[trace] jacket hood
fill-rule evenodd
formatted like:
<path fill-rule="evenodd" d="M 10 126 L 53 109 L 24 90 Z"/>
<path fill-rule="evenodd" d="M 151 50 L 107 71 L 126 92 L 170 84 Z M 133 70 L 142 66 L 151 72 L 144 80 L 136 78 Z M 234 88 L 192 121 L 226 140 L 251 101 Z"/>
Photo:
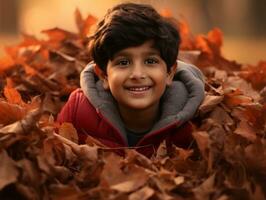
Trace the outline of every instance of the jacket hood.
<path fill-rule="evenodd" d="M 161 115 L 158 121 L 153 127 L 150 132 L 151 133 L 159 129 L 171 124 L 176 123 L 177 126 L 179 126 L 193 117 L 198 107 L 204 98 L 204 84 L 203 75 L 199 69 L 192 65 L 184 63 L 185 62 L 178 61 L 178 68 L 171 86 L 167 87 L 162 97 L 161 102 Z M 116 102 L 110 92 L 105 90 L 102 86 L 102 82 L 97 76 L 94 71 L 94 63 L 89 63 L 84 69 L 81 73 L 80 78 L 80 85 L 83 92 L 90 102 L 95 108 L 99 112 L 116 128 L 121 132 L 126 142 L 127 141 L 126 137 L 125 128 L 117 108 Z"/>

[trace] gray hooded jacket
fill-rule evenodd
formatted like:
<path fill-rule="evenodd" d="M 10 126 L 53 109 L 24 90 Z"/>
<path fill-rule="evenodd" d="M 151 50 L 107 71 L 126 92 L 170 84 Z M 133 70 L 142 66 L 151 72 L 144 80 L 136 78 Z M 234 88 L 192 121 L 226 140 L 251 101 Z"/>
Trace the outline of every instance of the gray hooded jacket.
<path fill-rule="evenodd" d="M 159 119 L 153 127 L 146 135 L 151 134 L 160 129 L 169 125 L 177 122 L 179 126 L 185 122 L 191 119 L 197 110 L 204 98 L 204 80 L 203 75 L 200 70 L 196 67 L 192 65 L 179 61 L 178 62 L 178 67 L 172 85 L 166 88 L 166 90 L 162 97 L 161 102 L 161 115 Z M 89 63 L 82 72 L 80 78 L 80 85 L 82 90 L 84 94 L 90 102 L 95 108 L 98 111 L 120 132 L 125 141 L 129 140 L 127 139 L 127 133 L 121 118 L 117 109 L 115 101 L 110 92 L 105 90 L 102 86 L 102 81 L 98 79 L 94 72 L 93 66 L 94 64 Z"/>

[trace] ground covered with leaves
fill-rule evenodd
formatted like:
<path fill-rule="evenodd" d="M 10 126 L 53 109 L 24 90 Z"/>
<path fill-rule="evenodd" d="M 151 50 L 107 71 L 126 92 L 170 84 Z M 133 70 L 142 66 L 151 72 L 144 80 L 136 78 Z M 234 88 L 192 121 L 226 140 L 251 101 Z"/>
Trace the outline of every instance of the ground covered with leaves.
<path fill-rule="evenodd" d="M 84 145 L 77 145 L 77 133 L 71 124 L 65 123 L 60 126 L 55 121 L 55 117 L 73 90 L 79 87 L 79 73 L 91 59 L 88 53 L 87 46 L 90 38 L 85 37 L 96 20 L 92 15 L 84 19 L 77 9 L 75 16 L 78 32 L 74 33 L 57 28 L 43 31 L 47 38 L 39 39 L 33 36 L 24 35 L 24 40 L 18 45 L 6 48 L 6 56 L 0 59 L 0 178 L 0 199 L 43 199 L 68 200 L 83 199 L 144 200 L 153 199 L 157 200 L 188 199 L 194 200 L 211 199 L 225 200 L 234 199 L 250 199 L 263 200 L 266 196 L 266 88 L 266 61 L 261 61 L 255 66 L 240 64 L 234 61 L 229 61 L 221 55 L 222 39 L 222 32 L 215 28 L 206 35 L 192 35 L 186 23 L 179 21 L 178 25 L 181 33 L 182 41 L 179 59 L 196 65 L 202 70 L 206 77 L 206 97 L 193 121 L 194 127 L 194 142 L 189 150 L 174 147 L 172 153 L 167 153 L 164 141 L 152 158 L 148 159 L 133 149 L 124 148 L 125 157 L 119 156 L 93 138 L 89 137 Z"/>

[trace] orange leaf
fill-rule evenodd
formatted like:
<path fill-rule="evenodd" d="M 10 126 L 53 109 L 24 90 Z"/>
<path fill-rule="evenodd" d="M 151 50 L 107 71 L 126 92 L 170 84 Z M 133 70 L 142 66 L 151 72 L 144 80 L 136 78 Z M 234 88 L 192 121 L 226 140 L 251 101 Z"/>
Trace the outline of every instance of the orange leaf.
<path fill-rule="evenodd" d="M 180 49 L 185 50 L 196 50 L 195 47 L 195 43 L 193 35 L 192 35 L 189 27 L 187 22 L 184 20 L 179 20 L 178 23 L 179 31 L 181 39 L 181 42 Z"/>
<path fill-rule="evenodd" d="M 26 109 L 25 109 L 20 106 L 15 104 L 11 104 L 7 102 L 3 101 L 0 101 L 0 124 L 5 125 L 7 125 L 13 123 L 22 119 L 23 119 L 26 114 Z"/>
<path fill-rule="evenodd" d="M 22 57 L 23 52 L 27 51 L 27 50 L 31 51 L 35 51 L 36 53 L 40 47 L 41 44 L 42 46 L 42 41 L 40 41 L 36 38 L 33 36 L 25 34 L 23 34 L 23 36 L 24 40 L 19 44 L 15 46 L 11 46 L 5 47 L 5 49 L 6 53 L 12 57 L 14 59 L 16 59 L 15 62 L 18 63 L 22 61 L 23 60 Z"/>
<path fill-rule="evenodd" d="M 223 37 L 222 32 L 219 28 L 215 28 L 209 32 L 208 31 L 208 35 L 207 36 L 209 41 L 214 44 L 219 48 L 222 46 L 223 42 Z"/>
<path fill-rule="evenodd" d="M 207 53 L 208 56 L 211 56 L 212 59 L 213 55 L 213 52 L 208 43 L 208 41 L 205 36 L 201 35 L 200 35 L 196 37 L 196 48 L 200 50 L 205 53 Z"/>
<path fill-rule="evenodd" d="M 230 107 L 239 106 L 237 105 L 242 105 L 250 103 L 252 103 L 252 98 L 247 96 L 242 95 L 232 96 L 226 96 L 225 94 L 225 101 L 224 101 L 226 104 L 227 105 Z"/>
<path fill-rule="evenodd" d="M 81 13 L 79 9 L 76 9 L 75 12 L 75 19 L 76 25 L 78 28 L 80 35 L 82 32 L 84 24 L 84 21 L 82 17 Z"/>
<path fill-rule="evenodd" d="M 7 84 L 4 89 L 4 94 L 8 102 L 13 104 L 24 105 L 25 103 L 22 99 L 20 93 L 12 86 L 13 84 L 11 79 L 7 78 Z"/>
<path fill-rule="evenodd" d="M 12 56 L 8 56 L 7 54 L 7 56 L 0 58 L 0 73 L 6 70 L 11 67 L 11 66 L 15 64 L 14 60 L 10 57 Z"/>
<path fill-rule="evenodd" d="M 49 40 L 55 42 L 59 42 L 67 38 L 71 38 L 75 37 L 73 33 L 67 31 L 59 28 L 52 28 L 54 29 L 43 30 L 42 33 L 46 34 L 49 38 Z"/>
<path fill-rule="evenodd" d="M 242 105 L 250 103 L 252 103 L 253 99 L 250 97 L 243 95 L 243 92 L 238 88 L 227 88 L 228 91 L 225 90 L 224 101 L 229 107 L 233 107 L 235 106 Z M 225 85 L 224 87 L 226 87 Z"/>
<path fill-rule="evenodd" d="M 94 16 L 90 15 L 89 14 L 84 23 L 84 24 L 82 32 L 82 34 L 85 38 L 90 32 L 90 30 L 92 26 L 93 25 L 95 24 L 97 20 Z"/>
<path fill-rule="evenodd" d="M 37 71 L 33 68 L 30 66 L 26 64 L 24 65 L 23 66 L 27 75 L 33 76 L 37 74 Z"/>

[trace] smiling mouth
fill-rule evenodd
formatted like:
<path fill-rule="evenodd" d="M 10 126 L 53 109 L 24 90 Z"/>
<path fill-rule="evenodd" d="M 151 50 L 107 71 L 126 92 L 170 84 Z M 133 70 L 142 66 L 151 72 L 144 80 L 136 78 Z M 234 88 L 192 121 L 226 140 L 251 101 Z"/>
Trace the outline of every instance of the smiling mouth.
<path fill-rule="evenodd" d="M 129 87 L 126 89 L 132 92 L 143 92 L 148 90 L 152 87 L 148 86 L 145 86 L 141 87 Z"/>

